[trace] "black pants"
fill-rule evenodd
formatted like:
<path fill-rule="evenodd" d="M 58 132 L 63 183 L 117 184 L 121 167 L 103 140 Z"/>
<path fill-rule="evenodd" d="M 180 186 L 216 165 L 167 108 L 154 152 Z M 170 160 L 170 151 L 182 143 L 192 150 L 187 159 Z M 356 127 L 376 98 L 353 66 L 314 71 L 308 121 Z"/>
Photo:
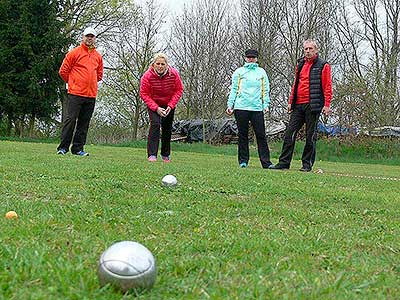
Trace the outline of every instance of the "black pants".
<path fill-rule="evenodd" d="M 256 137 L 258 149 L 258 153 L 261 164 L 263 168 L 268 168 L 269 165 L 271 165 L 269 148 L 268 147 L 265 131 L 264 116 L 263 111 L 254 111 L 238 110 L 234 110 L 234 113 L 237 124 L 238 130 L 238 136 L 239 140 L 238 147 L 238 159 L 239 163 L 248 163 L 249 159 L 249 138 L 248 140 L 249 123 L 250 121 L 254 130 Z"/>
<path fill-rule="evenodd" d="M 150 127 L 148 137 L 147 150 L 148 156 L 157 156 L 158 152 L 160 135 L 160 127 L 162 131 L 161 138 L 161 156 L 169 156 L 171 151 L 171 145 L 172 126 L 174 117 L 174 113 L 175 109 L 172 109 L 169 114 L 165 117 L 161 117 L 157 112 L 148 109 L 150 121 Z"/>
<path fill-rule="evenodd" d="M 279 164 L 286 167 L 289 167 L 292 159 L 297 134 L 304 124 L 306 124 L 306 142 L 302 156 L 302 161 L 303 167 L 312 168 L 315 161 L 317 133 L 317 125 L 320 113 L 311 112 L 310 104 L 302 104 L 300 105 L 296 105 L 291 113 L 290 119 L 285 133 L 283 146 L 282 148 L 282 152 L 279 159 Z"/>
<path fill-rule="evenodd" d="M 79 96 L 68 94 L 68 112 L 63 124 L 62 132 L 61 137 L 61 142 L 57 149 L 65 149 L 68 151 L 72 140 L 71 152 L 76 153 L 83 150 L 86 140 L 90 121 L 94 110 L 95 104 L 95 98 L 91 98 Z"/>

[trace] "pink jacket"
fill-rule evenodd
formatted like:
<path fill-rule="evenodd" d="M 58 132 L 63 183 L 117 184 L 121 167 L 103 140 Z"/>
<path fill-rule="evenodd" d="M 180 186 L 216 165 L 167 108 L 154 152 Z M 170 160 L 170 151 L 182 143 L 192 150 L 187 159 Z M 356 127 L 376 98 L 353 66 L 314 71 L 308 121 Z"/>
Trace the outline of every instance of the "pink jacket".
<path fill-rule="evenodd" d="M 183 85 L 179 74 L 177 70 L 169 66 L 168 70 L 166 74 L 162 76 L 158 75 L 155 70 L 151 67 L 145 72 L 141 79 L 140 90 L 140 96 L 146 104 L 151 111 L 156 111 L 159 106 L 168 106 L 174 109 L 181 97 L 183 92 Z"/>

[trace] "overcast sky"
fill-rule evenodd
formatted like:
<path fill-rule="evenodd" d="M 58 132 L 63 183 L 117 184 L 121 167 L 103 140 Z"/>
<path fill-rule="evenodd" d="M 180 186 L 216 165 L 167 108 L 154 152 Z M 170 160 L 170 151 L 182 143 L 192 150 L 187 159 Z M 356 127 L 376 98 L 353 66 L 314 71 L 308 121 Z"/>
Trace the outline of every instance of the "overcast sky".
<path fill-rule="evenodd" d="M 191 0 L 159 0 L 160 2 L 170 9 L 171 13 L 176 14 L 180 13 L 181 12 L 184 5 L 189 3 L 193 1 Z"/>

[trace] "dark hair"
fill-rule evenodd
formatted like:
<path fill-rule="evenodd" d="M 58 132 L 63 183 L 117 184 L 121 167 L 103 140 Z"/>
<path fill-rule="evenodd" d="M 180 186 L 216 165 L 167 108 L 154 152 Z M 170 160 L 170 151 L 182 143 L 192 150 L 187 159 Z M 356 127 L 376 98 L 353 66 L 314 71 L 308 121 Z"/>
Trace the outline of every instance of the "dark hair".
<path fill-rule="evenodd" d="M 249 49 L 245 51 L 245 57 L 258 57 L 258 51 L 254 49 Z"/>

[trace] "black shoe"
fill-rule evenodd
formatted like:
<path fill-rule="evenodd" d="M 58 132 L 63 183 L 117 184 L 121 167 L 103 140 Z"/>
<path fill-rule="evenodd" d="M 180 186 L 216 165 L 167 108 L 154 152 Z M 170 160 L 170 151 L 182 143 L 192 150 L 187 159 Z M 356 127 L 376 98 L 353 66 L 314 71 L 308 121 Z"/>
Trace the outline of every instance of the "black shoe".
<path fill-rule="evenodd" d="M 269 164 L 262 165 L 263 170 L 264 169 L 268 169 L 272 166 L 274 165 L 271 163 L 267 163 Z"/>
<path fill-rule="evenodd" d="M 62 155 L 66 155 L 66 154 L 68 151 L 66 149 L 62 148 L 58 150 L 57 153 L 57 154 Z"/>
<path fill-rule="evenodd" d="M 86 152 L 82 150 L 80 151 L 72 154 L 75 154 L 73 155 L 84 156 L 89 156 L 89 153 Z"/>
<path fill-rule="evenodd" d="M 269 169 L 274 170 L 286 170 L 290 168 L 288 166 L 280 165 L 279 163 L 275 165 L 271 165 L 270 164 Z"/>
<path fill-rule="evenodd" d="M 300 170 L 299 168 L 299 171 L 305 172 L 309 172 L 313 169 L 311 167 L 307 167 L 303 166 Z"/>

